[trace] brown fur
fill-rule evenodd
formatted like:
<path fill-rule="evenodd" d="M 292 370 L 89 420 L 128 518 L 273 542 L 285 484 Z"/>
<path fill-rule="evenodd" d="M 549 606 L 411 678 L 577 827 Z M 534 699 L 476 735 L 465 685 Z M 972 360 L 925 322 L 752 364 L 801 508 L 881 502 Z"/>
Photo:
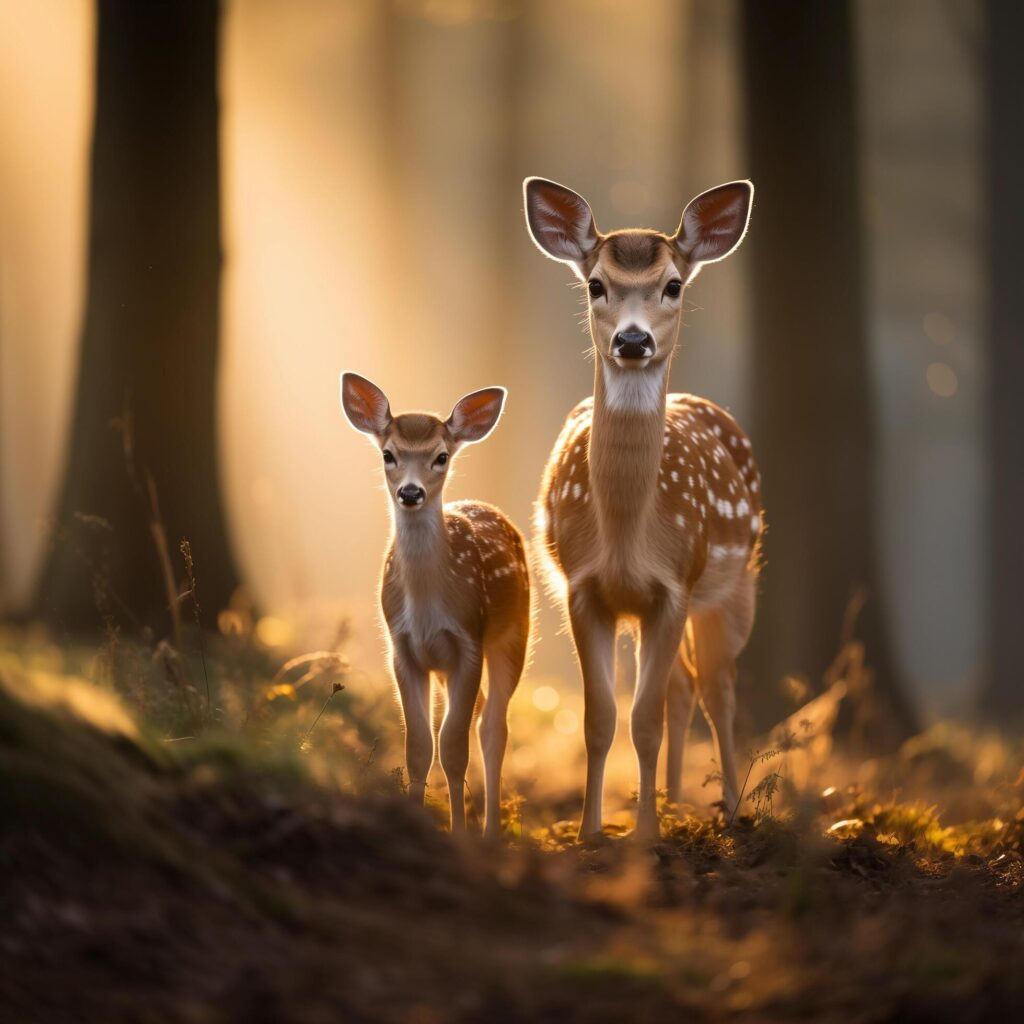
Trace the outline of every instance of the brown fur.
<path fill-rule="evenodd" d="M 404 716 L 410 795 L 420 803 L 435 753 L 431 716 L 431 677 L 447 691 L 447 710 L 440 731 L 440 759 L 448 784 L 453 831 L 464 827 L 464 792 L 471 722 L 481 705 L 483 668 L 487 670 L 486 698 L 478 721 L 485 772 L 485 834 L 494 837 L 500 833 L 500 774 L 508 737 L 507 708 L 522 673 L 528 652 L 531 618 L 530 585 L 522 536 L 498 508 L 478 502 L 441 503 L 451 461 L 463 445 L 484 439 L 497 422 L 504 400 L 504 389 L 490 387 L 463 397 L 446 420 L 422 412 L 392 416 L 386 397 L 374 384 L 352 373 L 342 376 L 342 402 L 353 426 L 374 438 L 385 458 L 385 475 L 392 504 L 394 529 L 381 577 L 381 604 L 389 635 L 393 668 Z"/>
<path fill-rule="evenodd" d="M 725 258 L 744 236 L 753 192 L 749 182 L 733 182 L 701 194 L 687 206 L 675 236 L 639 229 L 600 234 L 586 200 L 556 183 L 531 177 L 524 184 L 528 223 L 536 244 L 551 257 L 570 264 L 587 281 L 589 323 L 596 359 L 594 396 L 571 412 L 549 460 L 536 510 L 536 526 L 550 581 L 565 592 L 568 617 L 582 670 L 586 706 L 587 784 L 580 835 L 600 831 L 604 767 L 616 724 L 613 672 L 615 632 L 623 619 L 635 622 L 639 639 L 639 671 L 630 727 L 639 765 L 638 831 L 650 835 L 657 831 L 655 773 L 667 706 L 669 733 L 668 784 L 670 799 L 677 799 L 684 731 L 696 684 L 718 742 L 725 802 L 736 805 L 733 727 L 735 661 L 752 628 L 758 543 L 762 527 L 760 481 L 745 436 L 728 413 L 694 396 L 666 394 L 669 371 L 680 323 L 682 289 L 705 263 Z M 621 331 L 644 336 L 641 356 L 616 340 Z M 694 641 L 695 667 L 683 655 L 686 627 Z"/>

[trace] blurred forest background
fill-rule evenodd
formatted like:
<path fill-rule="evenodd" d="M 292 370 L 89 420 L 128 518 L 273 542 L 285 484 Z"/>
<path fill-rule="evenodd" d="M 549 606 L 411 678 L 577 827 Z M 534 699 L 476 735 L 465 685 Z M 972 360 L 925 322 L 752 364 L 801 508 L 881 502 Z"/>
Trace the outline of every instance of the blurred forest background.
<path fill-rule="evenodd" d="M 1007 724 L 1024 715 L 1024 533 L 1024 300 L 1020 286 L 1024 140 L 1019 109 L 1024 6 L 1008 0 L 761 2 L 754 0 L 288 0 L 132 4 L 113 0 L 0 0 L 0 614 L 13 621 L 44 621 L 59 644 L 102 633 L 94 576 L 100 564 L 135 626 L 167 630 L 166 578 L 185 575 L 157 558 L 151 531 L 190 541 L 208 628 L 243 586 L 268 644 L 301 650 L 327 645 L 345 618 L 353 663 L 382 672 L 375 583 L 389 523 L 375 453 L 342 422 L 337 374 L 351 368 L 382 384 L 396 409 L 447 410 L 464 391 L 498 382 L 511 389 L 506 415 L 492 439 L 461 457 L 451 496 L 494 500 L 526 531 L 542 468 L 566 411 L 591 390 L 592 370 L 568 272 L 539 257 L 523 226 L 520 180 L 535 173 L 566 183 L 589 198 L 602 229 L 643 225 L 671 231 L 691 196 L 722 181 L 751 176 L 758 192 L 744 248 L 693 285 L 672 385 L 729 406 L 749 432 L 764 473 L 769 526 L 763 606 L 741 676 L 740 709 L 762 726 L 779 715 L 785 675 L 806 677 L 813 693 L 839 644 L 848 610 L 864 600 L 856 627 L 899 731 L 957 712 Z M 579 685 L 569 642 L 545 600 L 532 678 Z"/>

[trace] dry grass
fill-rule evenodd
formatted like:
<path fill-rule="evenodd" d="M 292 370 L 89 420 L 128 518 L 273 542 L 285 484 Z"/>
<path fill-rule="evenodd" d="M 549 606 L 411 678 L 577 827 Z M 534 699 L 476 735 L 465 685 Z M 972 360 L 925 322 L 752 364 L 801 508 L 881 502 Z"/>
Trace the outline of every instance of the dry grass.
<path fill-rule="evenodd" d="M 341 647 L 288 657 L 265 642 L 240 602 L 203 641 L 211 698 L 197 731 L 181 689 L 205 678 L 197 641 L 185 626 L 177 682 L 151 648 L 122 636 L 101 651 L 56 649 L 40 630 L 0 634 L 0 851 L 7 883 L 0 901 L 0 1017 L 19 1021 L 118 1020 L 644 1021 L 679 1018 L 759 1020 L 1015 1020 L 1024 1004 L 1018 969 L 1024 923 L 1024 818 L 1019 747 L 945 723 L 888 757 L 864 760 L 833 749 L 830 727 L 852 678 L 845 674 L 752 750 L 742 810 L 730 821 L 717 809 L 709 742 L 697 735 L 687 755 L 686 806 L 663 806 L 663 838 L 648 847 L 630 841 L 632 762 L 625 742 L 612 760 L 607 836 L 580 846 L 573 841 L 582 779 L 581 736 L 553 727 L 559 711 L 580 712 L 573 695 L 534 702 L 532 691 L 552 681 L 527 682 L 513 705 L 513 744 L 507 776 L 506 843 L 497 851 L 472 838 L 454 843 L 439 827 L 441 800 L 419 813 L 402 798 L 400 721 L 388 685 L 352 669 Z"/>

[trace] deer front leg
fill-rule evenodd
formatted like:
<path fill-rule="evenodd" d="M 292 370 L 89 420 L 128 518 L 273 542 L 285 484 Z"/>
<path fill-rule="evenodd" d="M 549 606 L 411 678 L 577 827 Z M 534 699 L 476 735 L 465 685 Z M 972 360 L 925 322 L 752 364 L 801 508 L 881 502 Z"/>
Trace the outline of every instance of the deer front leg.
<path fill-rule="evenodd" d="M 474 709 L 481 685 L 482 667 L 482 652 L 478 649 L 467 649 L 468 645 L 460 651 L 455 669 L 448 673 L 447 688 L 448 705 L 440 732 L 440 758 L 449 789 L 451 832 L 465 831 L 465 780 L 469 757 L 470 734 Z"/>
<path fill-rule="evenodd" d="M 641 838 L 657 837 L 659 830 L 656 803 L 656 773 L 664 726 L 664 717 L 669 676 L 677 659 L 687 612 L 671 594 L 666 593 L 663 600 L 656 601 L 653 612 L 641 618 L 640 629 L 639 676 L 631 717 L 631 733 L 638 763 L 639 777 L 637 824 L 636 833 Z"/>
<path fill-rule="evenodd" d="M 405 727 L 405 745 L 409 795 L 419 805 L 423 804 L 426 780 L 433 762 L 434 746 L 430 721 L 429 702 L 430 681 L 428 672 L 420 666 L 399 643 L 394 652 L 393 667 L 402 707 Z"/>
<path fill-rule="evenodd" d="M 569 606 L 571 628 L 584 682 L 584 729 L 587 757 L 586 789 L 579 838 L 601 833 L 603 824 L 603 785 L 606 760 L 614 738 L 616 723 L 616 709 L 614 687 L 614 648 L 616 621 L 597 594 L 586 588 L 579 588 L 570 593 Z"/>

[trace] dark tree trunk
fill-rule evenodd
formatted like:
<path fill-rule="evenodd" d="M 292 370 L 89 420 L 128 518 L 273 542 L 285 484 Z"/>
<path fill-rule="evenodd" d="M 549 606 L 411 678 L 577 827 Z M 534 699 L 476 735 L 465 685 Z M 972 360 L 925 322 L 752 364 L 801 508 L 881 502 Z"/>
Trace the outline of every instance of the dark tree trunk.
<path fill-rule="evenodd" d="M 35 610 L 40 617 L 71 630 L 91 629 L 98 621 L 91 570 L 82 563 L 81 550 L 93 551 L 78 514 L 101 517 L 110 522 L 110 589 L 139 620 L 166 623 L 167 590 L 149 524 L 146 469 L 154 480 L 176 575 L 183 576 L 178 545 L 183 536 L 191 541 L 202 602 L 209 611 L 225 604 L 236 582 L 224 527 L 218 479 L 215 411 L 221 269 L 217 74 L 219 5 L 211 0 L 176 0 L 172 3 L 99 0 L 95 120 L 91 159 L 91 200 L 87 291 L 77 390 L 65 477 L 58 508 L 58 524 L 72 534 L 55 543 L 38 582 Z M 111 424 L 131 411 L 137 479 L 130 477 L 119 431 Z"/>
<path fill-rule="evenodd" d="M 863 301 L 856 102 L 851 5 L 843 0 L 743 0 L 742 18 L 749 160 L 756 191 L 751 234 L 753 281 L 753 440 L 763 475 L 768 525 L 762 593 L 750 656 L 755 682 L 745 699 L 762 727 L 788 711 L 779 691 L 783 675 L 804 675 L 817 683 L 837 652 L 844 615 L 853 595 L 863 587 L 867 598 L 855 631 L 875 672 L 878 715 L 875 742 L 889 744 L 912 729 L 915 720 L 892 658 L 878 572 L 874 517 L 877 500 L 874 423 Z"/>
<path fill-rule="evenodd" d="M 988 0 L 988 30 L 987 88 L 988 104 L 987 191 L 989 199 L 988 278 L 988 324 L 990 343 L 990 575 L 990 667 L 982 689 L 979 711 L 987 721 L 1013 730 L 1024 726 L 1024 534 L 1024 407 L 1020 396 L 1024 383 L 1024 289 L 1020 286 L 1024 256 L 1024 127 L 1020 107 L 1024 83 L 1020 60 L 1020 42 L 1024 28 L 1024 5 L 1014 0 Z"/>

